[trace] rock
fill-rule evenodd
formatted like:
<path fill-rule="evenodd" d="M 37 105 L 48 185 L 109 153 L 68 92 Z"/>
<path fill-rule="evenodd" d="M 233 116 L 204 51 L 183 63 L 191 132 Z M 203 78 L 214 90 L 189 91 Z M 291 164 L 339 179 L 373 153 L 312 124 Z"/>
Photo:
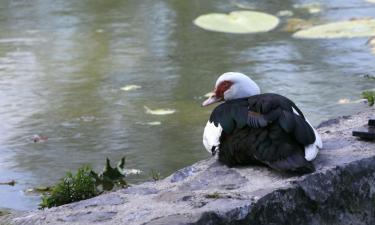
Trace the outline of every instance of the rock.
<path fill-rule="evenodd" d="M 175 224 L 227 224 L 231 225 L 240 224 L 258 225 L 263 224 L 309 224 L 313 225 L 324 224 L 375 224 L 375 147 L 375 143 L 360 141 L 352 135 L 352 130 L 367 123 L 368 119 L 375 114 L 375 108 L 349 117 L 342 117 L 324 124 L 317 130 L 322 136 L 325 147 L 321 151 L 314 163 L 316 167 L 316 172 L 302 176 L 293 176 L 289 174 L 276 172 L 265 167 L 253 166 L 234 168 L 229 168 L 220 164 L 214 157 L 201 161 L 178 171 L 165 179 L 154 182 L 148 182 L 79 202 L 45 210 L 30 212 L 7 219 L 14 224 L 121 224 L 133 225 L 137 224 L 150 225 Z"/>

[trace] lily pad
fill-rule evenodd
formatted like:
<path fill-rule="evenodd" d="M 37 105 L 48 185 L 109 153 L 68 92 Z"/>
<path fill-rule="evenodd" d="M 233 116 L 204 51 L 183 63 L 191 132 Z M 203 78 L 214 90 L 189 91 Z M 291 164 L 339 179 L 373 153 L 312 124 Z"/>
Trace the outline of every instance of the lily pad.
<path fill-rule="evenodd" d="M 155 115 L 167 115 L 175 113 L 176 110 L 174 109 L 150 109 L 149 107 L 145 106 L 144 105 L 145 113 Z"/>
<path fill-rule="evenodd" d="M 121 88 L 121 90 L 125 91 L 129 91 L 136 90 L 142 88 L 141 86 L 137 85 L 127 85 Z"/>
<path fill-rule="evenodd" d="M 195 19 L 194 22 L 195 25 L 202 28 L 206 30 L 219 32 L 230 33 L 235 33 L 239 34 L 250 33 L 266 32 L 274 29 L 279 23 L 279 19 L 272 15 L 260 12 L 254 11 L 234 11 L 228 14 L 213 13 L 202 15 Z"/>
<path fill-rule="evenodd" d="M 375 19 L 353 19 L 355 20 L 350 20 L 330 23 L 322 25 L 315 26 L 310 28 L 301 30 L 293 34 L 293 37 L 297 38 L 316 39 L 323 39 L 344 38 L 367 37 L 375 35 Z"/>

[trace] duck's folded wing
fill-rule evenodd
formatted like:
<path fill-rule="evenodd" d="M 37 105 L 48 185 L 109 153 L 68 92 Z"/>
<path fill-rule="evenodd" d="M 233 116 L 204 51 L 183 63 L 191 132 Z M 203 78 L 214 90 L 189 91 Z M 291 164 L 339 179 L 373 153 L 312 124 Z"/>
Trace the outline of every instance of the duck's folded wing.
<path fill-rule="evenodd" d="M 278 123 L 281 128 L 286 132 L 292 134 L 299 143 L 303 145 L 308 145 L 314 143 L 315 137 L 314 130 L 306 120 L 302 113 L 294 103 L 290 100 L 285 97 L 279 95 L 273 94 L 261 94 L 249 98 L 248 101 L 249 103 L 247 119 L 247 124 L 249 127 L 258 128 L 265 127 L 272 123 Z"/>

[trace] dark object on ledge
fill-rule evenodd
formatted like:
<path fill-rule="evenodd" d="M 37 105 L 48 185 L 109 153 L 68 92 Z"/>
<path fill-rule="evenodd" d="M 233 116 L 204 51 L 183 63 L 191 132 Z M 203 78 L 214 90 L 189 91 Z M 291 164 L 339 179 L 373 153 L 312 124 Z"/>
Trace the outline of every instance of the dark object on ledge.
<path fill-rule="evenodd" d="M 365 126 L 361 128 L 358 130 L 352 132 L 352 135 L 355 136 L 359 137 L 363 139 L 370 140 L 375 140 L 375 119 L 370 119 L 368 122 L 368 126 Z"/>

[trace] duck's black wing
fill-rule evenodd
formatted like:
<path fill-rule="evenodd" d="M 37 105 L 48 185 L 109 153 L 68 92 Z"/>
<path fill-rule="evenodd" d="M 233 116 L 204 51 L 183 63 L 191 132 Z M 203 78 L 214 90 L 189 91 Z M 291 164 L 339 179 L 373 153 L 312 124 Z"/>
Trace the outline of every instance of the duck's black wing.
<path fill-rule="evenodd" d="M 247 123 L 250 127 L 257 128 L 264 127 L 274 122 L 278 123 L 281 128 L 286 132 L 291 134 L 300 144 L 307 145 L 314 143 L 316 138 L 313 129 L 310 125 L 306 120 L 303 114 L 299 108 L 289 99 L 283 96 L 276 94 L 269 93 L 267 94 L 256 95 L 248 98 L 248 123 Z"/>
<path fill-rule="evenodd" d="M 303 114 L 293 102 L 287 98 L 276 94 L 262 94 L 247 98 L 228 101 L 218 106 L 211 115 L 210 122 L 221 125 L 223 132 L 220 138 L 219 155 L 219 160 L 230 166 L 241 164 L 250 164 L 256 161 L 266 164 L 273 168 L 280 170 L 288 170 L 300 172 L 309 172 L 313 171 L 313 165 L 304 158 L 304 146 L 314 143 L 315 139 L 315 135 L 313 129 L 305 119 Z"/>

